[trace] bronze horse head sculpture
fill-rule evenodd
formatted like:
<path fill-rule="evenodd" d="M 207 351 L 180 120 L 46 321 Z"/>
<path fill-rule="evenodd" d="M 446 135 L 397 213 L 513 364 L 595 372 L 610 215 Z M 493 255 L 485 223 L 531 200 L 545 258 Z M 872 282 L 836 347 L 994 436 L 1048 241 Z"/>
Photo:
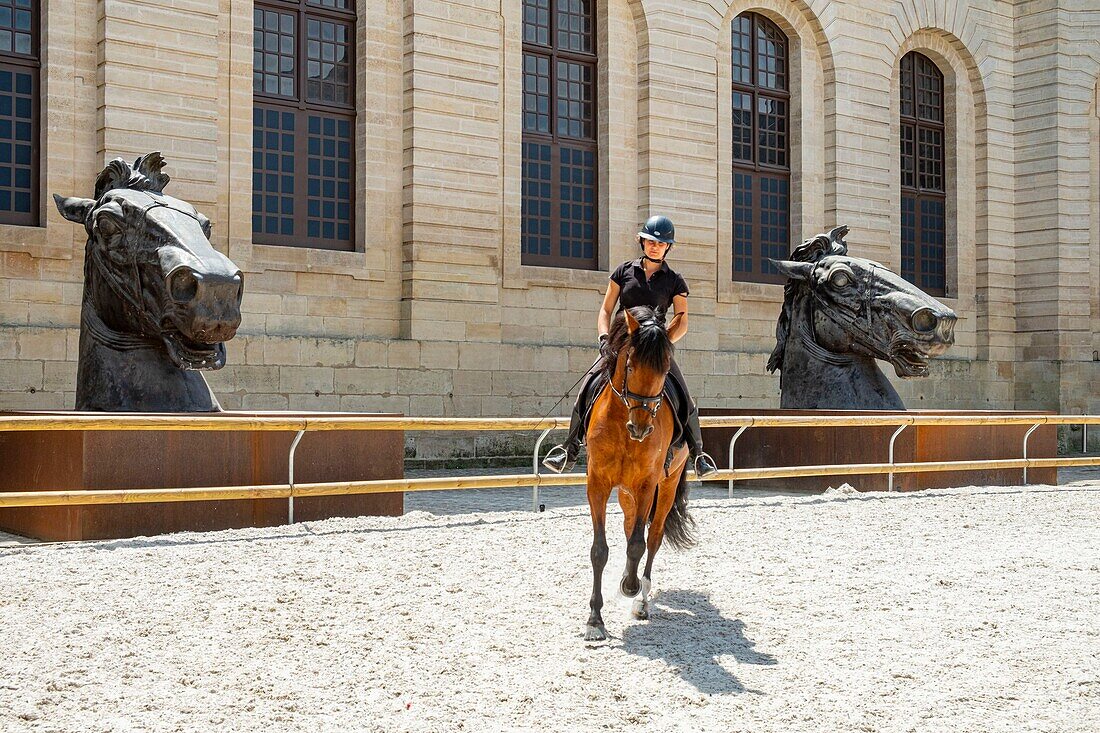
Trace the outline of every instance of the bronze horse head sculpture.
<path fill-rule="evenodd" d="M 237 266 L 210 244 L 211 222 L 188 203 L 163 193 L 170 179 L 163 171 L 165 160 L 156 152 L 138 158 L 132 167 L 120 158 L 110 162 L 96 178 L 94 199 L 53 196 L 58 209 L 66 219 L 83 225 L 87 230 L 76 399 L 77 410 L 195 412 L 221 410 L 200 370 L 220 369 L 226 362 L 225 342 L 234 337 L 241 320 L 240 304 L 243 293 L 243 275 Z"/>
<path fill-rule="evenodd" d="M 875 261 L 849 256 L 843 238 L 849 228 L 841 226 L 804 242 L 784 261 L 773 261 L 788 278 L 783 307 L 776 329 L 777 344 L 766 366 L 770 372 L 781 369 L 781 408 L 905 410 L 900 396 L 875 363 L 876 358 L 890 362 L 899 378 L 927 377 L 929 358 L 943 354 L 954 341 L 953 331 L 957 318 L 951 309 Z"/>

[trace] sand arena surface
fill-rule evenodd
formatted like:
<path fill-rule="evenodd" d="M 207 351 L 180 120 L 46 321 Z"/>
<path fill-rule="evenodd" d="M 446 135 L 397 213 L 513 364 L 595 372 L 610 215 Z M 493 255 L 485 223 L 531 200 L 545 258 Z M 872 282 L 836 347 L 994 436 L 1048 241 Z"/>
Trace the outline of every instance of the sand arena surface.
<path fill-rule="evenodd" d="M 759 498 L 694 502 L 700 545 L 686 553 L 665 549 L 656 560 L 653 620 L 636 623 L 616 591 L 626 552 L 615 512 L 606 580 L 608 643 L 587 646 L 581 639 L 590 587 L 589 518 L 583 509 L 438 517 L 417 511 L 403 517 L 336 520 L 286 527 L 59 546 L 0 548 L 0 731 L 446 731 L 465 730 L 876 731 L 1100 731 L 1100 486 L 931 490 L 920 494 Z"/>

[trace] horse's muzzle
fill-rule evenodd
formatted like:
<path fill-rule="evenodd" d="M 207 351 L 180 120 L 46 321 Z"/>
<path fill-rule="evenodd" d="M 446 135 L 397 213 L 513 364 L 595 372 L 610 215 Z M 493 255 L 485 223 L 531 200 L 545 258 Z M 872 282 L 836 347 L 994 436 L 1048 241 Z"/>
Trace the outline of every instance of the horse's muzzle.
<path fill-rule="evenodd" d="M 627 428 L 630 438 L 635 441 L 640 442 L 644 441 L 646 437 L 652 433 L 653 429 L 652 425 L 639 426 L 632 422 L 627 422 Z"/>
<path fill-rule="evenodd" d="M 183 268 L 172 275 L 169 287 L 174 306 L 176 324 L 187 337 L 198 343 L 209 344 L 221 343 L 233 339 L 241 322 L 240 304 L 243 293 L 243 280 L 240 273 L 231 276 L 196 272 L 188 268 Z"/>

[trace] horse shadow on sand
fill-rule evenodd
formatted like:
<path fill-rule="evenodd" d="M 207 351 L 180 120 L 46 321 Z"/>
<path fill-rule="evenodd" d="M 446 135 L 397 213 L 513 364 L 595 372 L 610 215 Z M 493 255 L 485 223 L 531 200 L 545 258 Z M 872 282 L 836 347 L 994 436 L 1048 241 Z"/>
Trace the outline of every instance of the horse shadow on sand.
<path fill-rule="evenodd" d="M 656 660 L 662 660 L 677 672 L 682 678 L 704 694 L 722 694 L 747 692 L 743 684 L 721 664 L 720 658 L 732 656 L 737 664 L 774 665 L 778 662 L 772 655 L 755 650 L 755 643 L 744 635 L 745 624 L 741 620 L 725 618 L 707 595 L 691 591 L 673 590 L 660 592 L 651 605 L 650 621 L 627 626 L 622 638 L 623 649 L 630 653 Z"/>

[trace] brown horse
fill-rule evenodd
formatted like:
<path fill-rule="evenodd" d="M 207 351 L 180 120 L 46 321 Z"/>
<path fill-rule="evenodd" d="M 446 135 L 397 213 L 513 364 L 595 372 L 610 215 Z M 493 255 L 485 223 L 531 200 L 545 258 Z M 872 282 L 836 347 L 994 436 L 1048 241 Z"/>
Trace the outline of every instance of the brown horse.
<path fill-rule="evenodd" d="M 626 310 L 616 318 L 609 335 L 610 352 L 604 364 L 606 383 L 593 405 L 587 435 L 587 491 L 594 533 L 591 555 L 593 570 L 593 587 L 585 640 L 600 641 L 608 638 L 601 613 L 603 602 L 601 583 L 609 552 L 605 532 L 606 509 L 611 490 L 617 488 L 627 539 L 627 563 L 619 589 L 626 597 L 635 597 L 632 612 L 638 619 L 647 619 L 653 560 L 665 536 L 675 548 L 691 547 L 693 521 L 687 511 L 687 489 L 685 469 L 689 449 L 683 444 L 676 448 L 666 473 L 666 459 L 675 430 L 673 408 L 662 394 L 674 351 L 663 319 L 647 306 Z M 645 549 L 649 548 L 643 577 L 639 580 L 638 566 Z"/>

